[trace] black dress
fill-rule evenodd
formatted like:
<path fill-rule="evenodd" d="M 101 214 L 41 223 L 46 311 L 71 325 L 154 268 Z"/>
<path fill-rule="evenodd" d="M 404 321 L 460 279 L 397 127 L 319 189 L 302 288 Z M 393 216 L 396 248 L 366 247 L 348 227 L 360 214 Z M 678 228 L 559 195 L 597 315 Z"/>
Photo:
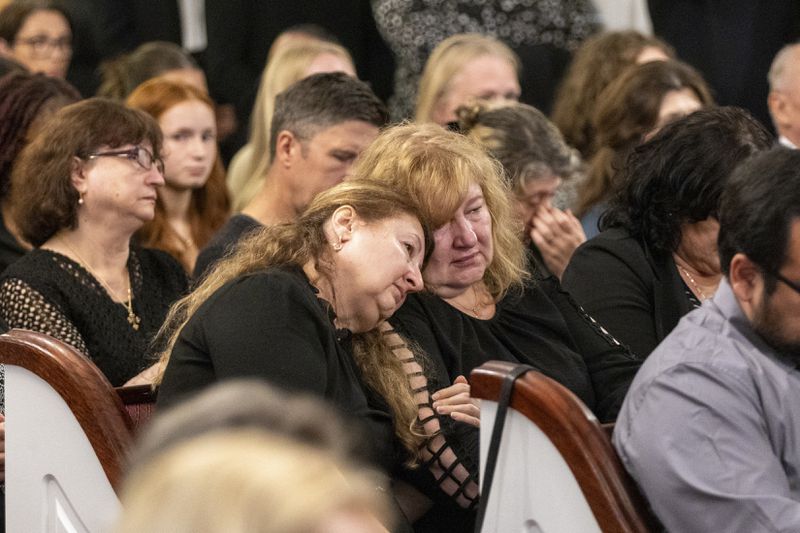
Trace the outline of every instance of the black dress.
<path fill-rule="evenodd" d="M 22 257 L 27 251 L 11 233 L 6 226 L 1 214 L 0 215 L 0 274 L 10 265 Z"/>
<path fill-rule="evenodd" d="M 201 279 L 218 261 L 232 250 L 238 242 L 258 228 L 263 228 L 262 224 L 250 216 L 241 213 L 231 217 L 215 234 L 199 254 L 196 261 L 193 276 L 195 280 Z"/>
<path fill-rule="evenodd" d="M 182 330 L 170 357 L 159 392 L 158 406 L 170 405 L 219 381 L 234 378 L 260 377 L 272 384 L 293 392 L 308 393 L 323 398 L 340 409 L 345 419 L 355 421 L 362 431 L 373 457 L 387 472 L 396 464 L 392 419 L 385 405 L 362 387 L 360 373 L 352 356 L 349 330 L 337 330 L 328 304 L 317 296 L 316 290 L 299 267 L 285 267 L 266 270 L 236 278 L 223 286 L 201 305 Z"/>
<path fill-rule="evenodd" d="M 45 333 L 66 342 L 89 357 L 106 376 L 113 386 L 119 386 L 155 362 L 152 341 L 163 322 L 170 305 L 186 291 L 187 281 L 181 265 L 163 251 L 132 247 L 128 262 L 131 281 L 133 310 L 141 321 L 139 329 L 134 331 L 127 319 L 128 313 L 124 304 L 114 302 L 96 278 L 78 263 L 56 252 L 40 249 L 33 250 L 8 268 L 0 278 L 0 315 L 10 328 L 22 328 Z"/>
<path fill-rule="evenodd" d="M 563 285 L 588 312 L 605 326 L 615 337 L 626 345 L 641 358 L 646 358 L 677 324 L 681 317 L 693 309 L 693 304 L 687 296 L 686 288 L 671 256 L 655 256 L 644 242 L 632 236 L 622 228 L 607 229 L 583 244 L 575 251 L 563 276 Z"/>

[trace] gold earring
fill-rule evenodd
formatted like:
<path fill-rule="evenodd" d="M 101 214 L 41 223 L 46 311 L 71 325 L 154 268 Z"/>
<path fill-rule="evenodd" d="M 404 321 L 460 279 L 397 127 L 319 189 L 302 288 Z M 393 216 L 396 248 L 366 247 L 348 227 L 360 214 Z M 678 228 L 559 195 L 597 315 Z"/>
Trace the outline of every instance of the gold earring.
<path fill-rule="evenodd" d="M 341 240 L 338 242 L 332 243 L 332 246 L 334 250 L 338 252 L 339 251 L 341 250 L 343 246 Z"/>

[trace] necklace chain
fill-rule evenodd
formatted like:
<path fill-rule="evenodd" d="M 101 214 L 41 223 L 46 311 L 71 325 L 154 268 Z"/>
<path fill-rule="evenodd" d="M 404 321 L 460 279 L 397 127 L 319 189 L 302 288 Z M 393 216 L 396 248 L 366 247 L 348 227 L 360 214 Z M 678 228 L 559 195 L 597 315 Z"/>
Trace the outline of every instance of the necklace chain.
<path fill-rule="evenodd" d="M 90 265 L 69 243 L 62 235 L 61 240 L 64 244 L 76 257 L 85 268 L 96 278 L 112 297 L 123 301 L 118 302 L 126 308 L 128 314 L 126 319 L 134 331 L 138 331 L 141 321 L 139 316 L 134 312 L 132 302 L 132 294 L 130 277 L 129 272 L 127 278 L 127 300 L 120 299 L 117 293 L 92 269 Z"/>
<path fill-rule="evenodd" d="M 697 293 L 701 301 L 708 299 L 708 298 L 704 292 L 700 287 L 691 274 L 687 269 L 680 265 L 677 265 L 680 270 L 685 276 L 688 280 Z"/>
<path fill-rule="evenodd" d="M 471 286 L 474 297 L 474 303 L 472 306 L 466 305 L 460 303 L 455 300 L 451 300 L 456 306 L 460 308 L 464 311 L 471 314 L 480 319 L 482 319 L 482 313 L 480 309 L 482 305 L 476 288 L 474 284 Z"/>

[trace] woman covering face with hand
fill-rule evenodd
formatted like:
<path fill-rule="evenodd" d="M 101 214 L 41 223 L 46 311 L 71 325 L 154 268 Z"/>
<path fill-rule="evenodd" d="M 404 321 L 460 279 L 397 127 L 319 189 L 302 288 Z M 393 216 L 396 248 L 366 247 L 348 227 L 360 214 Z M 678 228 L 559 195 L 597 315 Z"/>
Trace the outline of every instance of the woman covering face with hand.
<path fill-rule="evenodd" d="M 434 250 L 422 275 L 430 292 L 412 295 L 390 322 L 397 330 L 412 340 L 430 360 L 425 369 L 426 381 L 419 391 L 420 419 L 439 429 L 439 440 L 433 439 L 425 452 L 432 463 L 441 463 L 445 475 L 435 478 L 463 507 L 472 508 L 477 497 L 478 434 L 460 415 L 450 416 L 454 396 L 438 390 L 462 380 L 472 369 L 489 360 L 497 359 L 528 364 L 571 389 L 603 421 L 613 420 L 638 365 L 632 355 L 610 337 L 575 305 L 553 277 L 534 284 L 526 273 L 525 248 L 514 221 L 508 193 L 497 164 L 477 145 L 460 135 L 432 125 L 406 125 L 386 130 L 362 155 L 354 175 L 365 171 L 413 197 L 434 228 Z M 462 513 L 463 528 L 469 528 L 470 513 Z M 438 391 L 431 400 L 427 391 Z"/>
<path fill-rule="evenodd" d="M 560 278 L 574 251 L 586 239 L 579 221 L 569 209 L 562 211 L 551 203 L 563 181 L 578 178 L 582 172 L 582 163 L 577 151 L 567 146 L 558 130 L 542 113 L 530 106 L 518 103 L 496 104 L 482 103 L 460 108 L 458 112 L 461 131 L 484 147 L 503 166 L 503 175 L 512 193 L 512 204 L 516 214 L 524 225 L 523 239 L 531 244 L 531 251 L 536 262 L 535 266 L 543 275 L 552 274 Z"/>
<path fill-rule="evenodd" d="M 214 107 L 207 94 L 191 86 L 161 78 L 155 78 L 139 86 L 128 98 L 127 105 L 145 112 L 157 120 L 164 136 L 164 148 L 163 153 L 165 186 L 160 189 L 154 219 L 143 226 L 136 235 L 143 245 L 164 250 L 180 261 L 187 273 L 192 271 L 199 252 L 227 219 L 229 204 L 224 171 L 218 156 Z"/>

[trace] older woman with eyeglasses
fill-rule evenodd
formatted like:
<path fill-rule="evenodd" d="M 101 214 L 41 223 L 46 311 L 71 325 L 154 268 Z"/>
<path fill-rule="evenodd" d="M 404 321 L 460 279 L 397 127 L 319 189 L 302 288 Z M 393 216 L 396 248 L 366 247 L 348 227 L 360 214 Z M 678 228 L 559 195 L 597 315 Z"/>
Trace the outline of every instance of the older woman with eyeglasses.
<path fill-rule="evenodd" d="M 148 382 L 151 344 L 171 305 L 186 289 L 186 279 L 180 264 L 163 252 L 130 246 L 131 236 L 154 216 L 157 188 L 164 184 L 163 163 L 160 157 L 162 135 L 158 124 L 146 114 L 103 99 L 91 99 L 61 108 L 37 137 L 21 153 L 11 176 L 12 216 L 21 235 L 36 248 L 8 268 L 0 279 L 0 315 L 10 326 L 40 331 L 66 342 L 93 360 L 114 386 Z"/>

